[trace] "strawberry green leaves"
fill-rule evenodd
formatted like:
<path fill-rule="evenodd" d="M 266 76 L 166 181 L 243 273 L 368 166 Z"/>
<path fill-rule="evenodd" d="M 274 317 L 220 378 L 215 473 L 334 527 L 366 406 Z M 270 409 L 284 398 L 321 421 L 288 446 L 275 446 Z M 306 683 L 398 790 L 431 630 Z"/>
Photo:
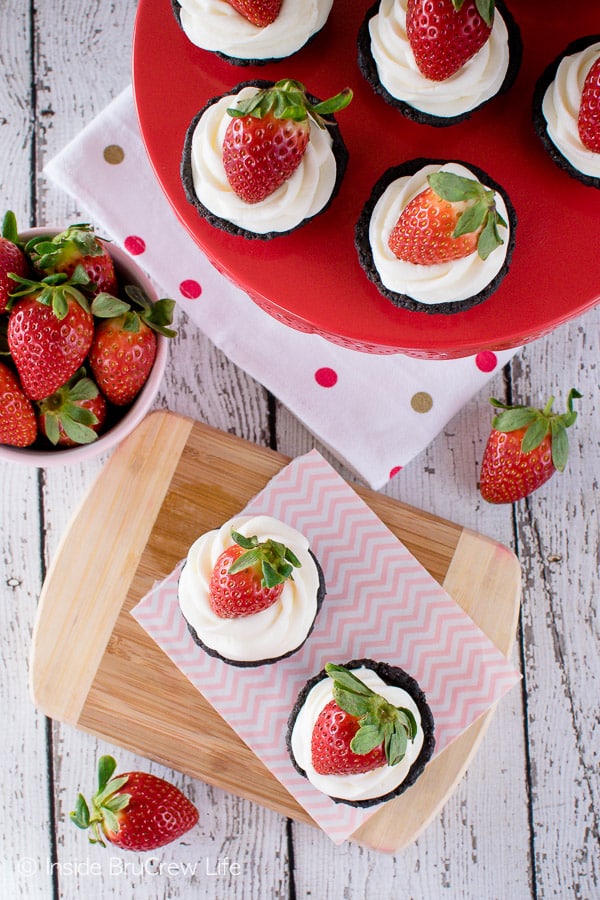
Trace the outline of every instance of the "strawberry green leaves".
<path fill-rule="evenodd" d="M 488 26 L 491 27 L 493 22 L 495 4 L 495 0 L 475 0 L 475 5 L 478 12 L 481 17 Z M 453 7 L 456 11 L 460 11 L 464 4 L 465 0 L 452 0 Z"/>
<path fill-rule="evenodd" d="M 492 427 L 499 432 L 511 432 L 521 429 L 525 429 L 521 444 L 521 451 L 526 455 L 537 449 L 549 434 L 551 438 L 552 462 L 556 470 L 564 471 L 568 457 L 568 440 L 567 429 L 576 422 L 577 414 L 573 406 L 574 399 L 579 399 L 583 396 L 574 388 L 569 393 L 567 400 L 567 411 L 561 414 L 553 413 L 552 408 L 555 399 L 551 396 L 544 409 L 525 406 L 509 406 L 496 399 L 492 398 L 489 403 L 503 411 L 492 420 Z"/>
<path fill-rule="evenodd" d="M 101 756 L 98 765 L 98 788 L 91 801 L 91 809 L 82 794 L 78 794 L 75 810 L 70 813 L 70 820 L 79 828 L 84 830 L 92 829 L 89 839 L 91 844 L 99 843 L 102 847 L 106 846 L 100 828 L 103 824 L 109 832 L 118 832 L 120 824 L 116 814 L 126 808 L 132 798 L 128 793 L 119 793 L 128 781 L 127 775 L 112 779 L 116 766 L 116 762 L 112 756 Z"/>
<path fill-rule="evenodd" d="M 329 663 L 325 665 L 325 671 L 333 680 L 333 698 L 341 709 L 358 719 L 360 726 L 349 745 L 352 752 L 361 755 L 369 753 L 382 744 L 388 766 L 396 765 L 404 758 L 409 740 L 413 741 L 417 733 L 417 723 L 411 711 L 401 707 L 395 707 L 381 696 L 375 693 L 349 670 L 342 666 Z"/>
<path fill-rule="evenodd" d="M 303 122 L 309 117 L 321 128 L 327 127 L 323 117 L 344 109 L 352 101 L 353 93 L 349 87 L 333 97 L 315 104 L 310 103 L 304 85 L 297 81 L 289 79 L 282 79 L 269 88 L 262 89 L 253 96 L 239 101 L 237 105 L 227 110 L 228 114 L 233 117 L 251 116 L 257 118 L 262 118 L 271 113 L 276 119 Z"/>
<path fill-rule="evenodd" d="M 232 539 L 245 550 L 229 568 L 229 574 L 235 574 L 251 567 L 256 567 L 261 570 L 263 586 L 269 588 L 274 587 L 292 577 L 293 568 L 300 568 L 301 564 L 293 552 L 282 543 L 270 539 L 260 543 L 257 536 L 247 537 L 232 530 Z"/>
<path fill-rule="evenodd" d="M 352 100 L 352 91 L 348 89 L 325 101 L 312 103 L 300 82 L 284 79 L 239 101 L 227 111 L 231 118 L 225 130 L 222 147 L 222 161 L 227 180 L 234 193 L 247 203 L 257 203 L 269 196 L 289 179 L 300 165 L 310 141 L 310 119 L 323 130 L 331 124 L 324 117 L 343 108 Z"/>
<path fill-rule="evenodd" d="M 11 292 L 7 309 L 11 310 L 19 297 L 32 296 L 40 303 L 51 308 L 57 318 L 61 320 L 65 318 L 69 309 L 69 299 L 76 301 L 84 310 L 89 311 L 89 305 L 86 293 L 91 281 L 82 267 L 78 265 L 70 277 L 63 273 L 55 273 L 47 276 L 39 281 L 19 276 L 13 273 L 10 277 L 18 284 L 19 288 Z"/>
<path fill-rule="evenodd" d="M 493 419 L 492 427 L 482 458 L 479 489 L 483 499 L 491 503 L 513 503 L 529 495 L 548 481 L 556 471 L 563 471 L 567 462 L 568 452 L 567 429 L 575 422 L 577 415 L 573 407 L 573 400 L 582 397 L 578 390 L 572 389 L 568 396 L 566 413 L 558 414 L 552 413 L 553 397 L 549 400 L 544 409 L 522 406 L 509 406 L 492 398 L 490 402 L 497 408 L 503 410 Z"/>
<path fill-rule="evenodd" d="M 135 771 L 115 776 L 116 763 L 112 756 L 102 756 L 98 765 L 98 787 L 89 804 L 80 793 L 70 819 L 78 828 L 90 830 L 89 841 L 105 847 L 107 841 L 122 848 L 139 852 L 158 848 L 180 837 L 198 822 L 198 810 L 174 785 L 149 773 Z"/>
<path fill-rule="evenodd" d="M 139 332 L 141 321 L 149 326 L 152 330 L 166 337 L 171 338 L 176 336 L 176 332 L 168 326 L 172 323 L 175 301 L 169 298 L 162 298 L 152 302 L 141 288 L 136 285 L 126 285 L 123 290 L 131 303 L 105 292 L 99 294 L 92 300 L 91 311 L 95 317 L 108 319 L 123 315 L 124 319 L 122 327 L 122 331 Z"/>
<path fill-rule="evenodd" d="M 451 203 L 468 203 L 466 210 L 458 215 L 458 221 L 451 237 L 456 238 L 480 230 L 477 246 L 478 255 L 484 260 L 498 247 L 504 244 L 498 230 L 500 226 L 506 228 L 507 224 L 496 209 L 494 192 L 485 188 L 480 182 L 449 172 L 439 171 L 428 176 L 428 183 L 439 197 Z"/>

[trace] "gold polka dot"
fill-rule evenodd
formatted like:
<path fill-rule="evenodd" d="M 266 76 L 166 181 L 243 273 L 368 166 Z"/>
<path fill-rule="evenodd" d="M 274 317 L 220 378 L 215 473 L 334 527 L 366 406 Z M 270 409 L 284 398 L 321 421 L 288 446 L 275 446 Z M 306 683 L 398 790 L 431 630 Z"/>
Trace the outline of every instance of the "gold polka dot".
<path fill-rule="evenodd" d="M 411 399 L 411 406 L 415 412 L 421 413 L 425 413 L 430 411 L 433 405 L 433 399 L 429 393 L 421 391 L 414 394 Z"/>
<path fill-rule="evenodd" d="M 103 156 L 106 162 L 110 164 L 118 164 L 123 161 L 125 154 L 121 146 L 114 144 L 105 146 L 103 153 Z"/>

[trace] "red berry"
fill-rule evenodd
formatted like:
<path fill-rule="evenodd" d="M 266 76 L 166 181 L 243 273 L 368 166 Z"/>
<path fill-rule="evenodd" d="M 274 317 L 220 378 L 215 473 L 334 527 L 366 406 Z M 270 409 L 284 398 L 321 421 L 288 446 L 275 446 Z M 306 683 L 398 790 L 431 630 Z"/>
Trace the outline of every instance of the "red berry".
<path fill-rule="evenodd" d="M 261 118 L 250 116 L 232 119 L 227 127 L 223 144 L 223 163 L 228 181 L 235 193 L 248 203 L 256 203 L 262 201 L 290 178 L 301 162 L 309 140 L 309 122 L 296 123 L 289 119 L 280 120 L 270 113 Z"/>
<path fill-rule="evenodd" d="M 478 9 L 488 5 L 475 0 L 436 0 L 408 0 L 406 15 L 406 31 L 418 68 L 427 79 L 441 81 L 450 77 L 478 52 L 489 37 L 493 20 L 493 5 L 490 21 L 486 21 Z"/>
<path fill-rule="evenodd" d="M 89 355 L 89 363 L 100 390 L 111 403 L 121 406 L 131 403 L 143 387 L 152 369 L 156 355 L 157 345 L 156 333 L 138 316 L 137 330 L 126 329 L 126 315 L 98 321 Z"/>
<path fill-rule="evenodd" d="M 592 65 L 585 79 L 578 117 L 578 129 L 580 138 L 585 147 L 595 153 L 600 153 L 600 56 Z"/>
<path fill-rule="evenodd" d="M 210 579 L 209 596 L 210 604 L 214 612 L 222 618 L 236 618 L 254 614 L 272 605 L 282 595 L 283 583 L 267 589 L 261 585 L 262 575 L 260 568 L 251 567 L 233 575 L 228 572 L 232 564 L 246 551 L 241 547 L 235 545 L 222 552 L 217 560 Z"/>
<path fill-rule="evenodd" d="M 6 311 L 10 293 L 15 289 L 15 281 L 9 277 L 9 272 L 24 277 L 28 274 L 29 267 L 27 258 L 21 249 L 13 242 L 3 237 L 0 237 L 0 314 Z"/>
<path fill-rule="evenodd" d="M 397 765 L 405 756 L 409 741 L 414 741 L 418 728 L 416 720 L 411 711 L 403 707 L 395 707 L 381 695 L 377 694 L 352 671 L 343 666 L 327 663 L 324 670 L 333 680 L 332 694 L 334 699 L 328 702 L 318 715 L 311 736 L 311 755 L 313 767 L 317 773 L 325 775 L 343 775 L 364 773 L 386 765 Z"/>
<path fill-rule="evenodd" d="M 54 393 L 38 403 L 40 432 L 56 446 L 67 447 L 93 442 L 101 431 L 107 416 L 107 405 L 105 399 L 91 379 L 86 376 L 83 368 L 71 379 Z"/>
<path fill-rule="evenodd" d="M 32 399 L 39 400 L 52 394 L 72 376 L 81 366 L 91 345 L 94 332 L 93 318 L 90 312 L 72 298 L 65 298 L 66 313 L 57 315 L 52 305 L 45 305 L 33 294 L 19 299 L 11 309 L 8 324 L 8 345 L 25 393 Z"/>
<path fill-rule="evenodd" d="M 234 531 L 231 536 L 234 543 L 220 554 L 213 568 L 209 586 L 209 602 L 215 613 L 222 618 L 236 618 L 254 614 L 268 608 L 280 597 L 286 580 L 291 577 L 293 567 L 299 567 L 300 563 L 291 550 L 279 542 L 270 539 L 260 542 L 257 536 L 246 537 Z"/>
<path fill-rule="evenodd" d="M 333 774 L 337 775 L 354 774 L 371 771 L 386 764 L 386 759 L 382 743 L 367 754 L 356 754 L 350 748 L 350 743 L 360 728 L 359 719 L 341 709 L 335 701 L 331 700 L 320 713 L 315 724 L 311 738 L 311 751 L 313 768 L 320 774 L 327 775 Z"/>
<path fill-rule="evenodd" d="M 227 0 L 232 7 L 253 24 L 259 27 L 264 27 L 272 23 L 276 19 L 279 14 L 282 3 L 282 0 Z"/>
<path fill-rule="evenodd" d="M 428 188 L 412 199 L 402 212 L 389 238 L 388 245 L 398 259 L 420 265 L 432 265 L 462 258 L 475 251 L 481 227 L 476 231 L 457 238 L 453 237 L 460 215 L 467 208 L 465 203 L 451 203 L 440 198 L 432 189 Z"/>
<path fill-rule="evenodd" d="M 69 815 L 73 823 L 83 829 L 91 829 L 90 842 L 105 845 L 105 840 L 124 849 L 139 851 L 154 850 L 179 838 L 198 822 L 198 811 L 179 789 L 165 780 L 144 772 L 131 772 L 120 775 L 113 775 L 116 765 L 113 757 L 105 756 L 100 759 L 98 769 L 98 790 L 93 799 L 91 811 L 81 793 L 78 798 L 76 810 Z"/>
<path fill-rule="evenodd" d="M 476 251 L 484 259 L 503 242 L 498 232 L 498 225 L 507 226 L 496 210 L 494 193 L 475 180 L 442 170 L 428 175 L 429 186 L 412 199 L 402 211 L 388 239 L 388 246 L 398 259 L 418 265 L 432 265 L 444 263 L 465 257 Z"/>
<path fill-rule="evenodd" d="M 37 424 L 35 412 L 32 403 L 23 391 L 17 377 L 7 365 L 0 361 L 0 443 L 17 447 L 27 447 L 35 442 L 37 435 Z"/>
<path fill-rule="evenodd" d="M 228 110 L 232 118 L 226 129 L 222 150 L 222 161 L 228 182 L 232 189 L 245 203 L 256 203 L 262 201 L 291 177 L 300 164 L 310 139 L 310 118 L 322 129 L 327 125 L 324 114 L 328 115 L 346 107 L 352 98 L 352 93 L 348 88 L 326 101 L 313 104 L 309 99 L 302 83 L 283 78 L 272 86 L 260 90 Z"/>
<path fill-rule="evenodd" d="M 573 399 L 582 396 L 573 388 L 568 397 L 567 412 L 558 415 L 552 412 L 553 397 L 543 410 L 525 406 L 507 406 L 496 400 L 491 400 L 493 405 L 504 410 L 492 421 L 492 428 L 483 456 L 480 474 L 480 491 L 484 500 L 491 503 L 512 503 L 526 497 L 549 480 L 556 470 L 563 471 L 568 455 L 568 441 L 566 429 L 573 424 L 577 416 L 573 409 Z"/>
<path fill-rule="evenodd" d="M 93 293 L 105 292 L 113 295 L 117 293 L 118 285 L 113 260 L 105 245 L 95 234 L 92 228 L 87 224 L 70 225 L 66 230 L 51 238 L 37 237 L 29 241 L 26 248 L 36 269 L 45 276 L 56 273 L 65 273 L 70 279 L 78 266 L 82 268 L 89 279 L 95 285 Z"/>

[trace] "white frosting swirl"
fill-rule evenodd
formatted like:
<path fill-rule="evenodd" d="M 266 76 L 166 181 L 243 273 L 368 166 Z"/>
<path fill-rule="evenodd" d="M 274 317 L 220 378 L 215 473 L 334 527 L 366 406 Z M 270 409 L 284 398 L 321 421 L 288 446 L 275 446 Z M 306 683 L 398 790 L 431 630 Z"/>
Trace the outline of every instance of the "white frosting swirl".
<path fill-rule="evenodd" d="M 322 775 L 316 772 L 312 764 L 311 739 L 315 724 L 321 711 L 333 698 L 331 678 L 327 677 L 317 683 L 310 691 L 296 718 L 291 734 L 291 748 L 296 762 L 306 773 L 308 779 L 315 788 L 331 797 L 354 801 L 366 800 L 384 796 L 395 789 L 405 780 L 410 768 L 420 753 L 424 738 L 419 711 L 412 697 L 401 688 L 386 684 L 371 668 L 362 667 L 351 670 L 360 680 L 395 706 L 407 708 L 414 714 L 418 729 L 414 741 L 408 741 L 406 756 L 395 766 L 386 765 L 365 773 L 342 775 Z"/>
<path fill-rule="evenodd" d="M 284 0 L 278 16 L 273 23 L 262 28 L 255 26 L 239 13 L 225 0 L 178 0 L 181 6 L 180 17 L 183 30 L 192 43 L 205 50 L 223 53 L 228 56 L 240 59 L 253 59 L 262 60 L 287 57 L 299 50 L 308 40 L 325 25 L 334 0 Z"/>
<path fill-rule="evenodd" d="M 370 21 L 371 49 L 381 83 L 392 96 L 425 113 L 439 117 L 446 118 L 464 114 L 490 99 L 499 91 L 507 74 L 509 63 L 508 31 L 505 22 L 496 9 L 492 30 L 489 39 L 480 49 L 458 72 L 441 82 L 428 79 L 418 69 L 406 32 L 406 16 L 407 0 L 381 0 L 379 11 Z"/>
<path fill-rule="evenodd" d="M 475 295 L 485 288 L 503 268 L 509 240 L 510 226 L 507 208 L 501 194 L 495 194 L 496 208 L 509 227 L 499 229 L 504 243 L 483 260 L 476 251 L 461 259 L 433 265 L 420 265 L 399 260 L 388 246 L 389 237 L 402 211 L 413 198 L 428 187 L 427 176 L 433 172 L 446 171 L 473 179 L 477 178 L 468 168 L 455 163 L 441 165 L 427 165 L 411 176 L 402 177 L 392 182 L 385 190 L 375 205 L 369 226 L 369 237 L 375 265 L 384 286 L 393 292 L 404 295 L 424 304 L 459 302 Z"/>
<path fill-rule="evenodd" d="M 600 178 L 600 154 L 587 149 L 581 142 L 578 131 L 578 117 L 584 83 L 589 70 L 600 54 L 600 42 L 595 42 L 580 52 L 564 57 L 559 64 L 553 81 L 547 89 L 542 102 L 542 111 L 547 123 L 547 133 L 553 143 L 574 168 L 587 175 Z"/>
<path fill-rule="evenodd" d="M 224 97 L 208 107 L 198 122 L 193 134 L 191 150 L 191 164 L 194 190 L 201 203 L 216 215 L 248 231 L 263 235 L 272 231 L 284 232 L 296 227 L 305 219 L 316 215 L 328 202 L 334 189 L 337 175 L 337 164 L 332 148 L 332 139 L 327 129 L 321 129 L 311 121 L 309 143 L 298 167 L 287 181 L 265 199 L 257 203 L 247 203 L 235 194 L 228 182 L 222 160 L 222 149 L 225 133 L 231 118 L 225 111 L 238 101 L 257 93 L 257 87 L 243 87 L 238 94 Z"/>
<path fill-rule="evenodd" d="M 310 554 L 308 541 L 304 535 L 279 520 L 266 516 L 239 516 L 230 520 L 218 529 L 206 533 L 198 538 L 190 548 L 179 581 L 179 604 L 184 617 L 197 633 L 201 641 L 227 659 L 240 662 L 250 662 L 278 658 L 298 648 L 304 641 L 316 617 L 319 585 L 319 572 Z M 295 553 L 302 567 L 293 570 L 293 580 L 288 579 L 278 600 L 269 607 L 255 614 L 233 619 L 220 618 L 212 609 L 209 599 L 210 578 L 216 561 L 222 552 L 232 544 L 231 535 L 232 529 L 248 537 L 256 535 L 262 540 L 272 539 L 283 543 Z"/>

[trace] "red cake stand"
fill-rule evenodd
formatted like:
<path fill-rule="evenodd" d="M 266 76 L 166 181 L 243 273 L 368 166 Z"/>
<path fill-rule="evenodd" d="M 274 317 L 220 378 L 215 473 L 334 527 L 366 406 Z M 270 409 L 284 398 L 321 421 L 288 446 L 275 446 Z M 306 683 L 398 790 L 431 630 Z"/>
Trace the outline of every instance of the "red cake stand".
<path fill-rule="evenodd" d="M 440 128 L 415 124 L 387 105 L 364 80 L 357 66 L 357 34 L 370 2 L 336 2 L 325 28 L 305 49 L 286 60 L 257 67 L 238 67 L 192 45 L 178 25 L 168 0 L 139 0 L 133 46 L 133 78 L 136 107 L 144 143 L 158 181 L 183 224 L 214 265 L 247 292 L 268 313 L 296 329 L 316 333 L 339 344 L 364 352 L 387 353 L 400 352 L 422 358 L 457 358 L 481 351 L 511 348 L 532 341 L 594 306 L 600 299 L 600 254 L 598 250 L 600 191 L 573 180 L 548 157 L 533 129 L 531 109 L 534 86 L 543 69 L 575 38 L 598 32 L 596 4 L 573 0 L 565 17 L 561 0 L 509 0 L 508 5 L 522 32 L 523 56 L 518 77 L 508 93 L 496 98 L 461 124 Z M 179 174 L 184 136 L 192 118 L 207 100 L 253 77 L 277 80 L 283 77 L 300 79 L 315 96 L 331 96 L 349 84 L 355 99 L 337 118 L 351 156 L 342 188 L 328 211 L 292 234 L 267 241 L 250 241 L 230 235 L 207 224 L 186 200 Z M 517 213 L 516 247 L 509 272 L 492 298 L 468 311 L 450 316 L 402 311 L 383 298 L 361 269 L 354 246 L 354 225 L 375 181 L 388 168 L 414 156 L 461 160 L 483 169 L 508 192 Z"/>

